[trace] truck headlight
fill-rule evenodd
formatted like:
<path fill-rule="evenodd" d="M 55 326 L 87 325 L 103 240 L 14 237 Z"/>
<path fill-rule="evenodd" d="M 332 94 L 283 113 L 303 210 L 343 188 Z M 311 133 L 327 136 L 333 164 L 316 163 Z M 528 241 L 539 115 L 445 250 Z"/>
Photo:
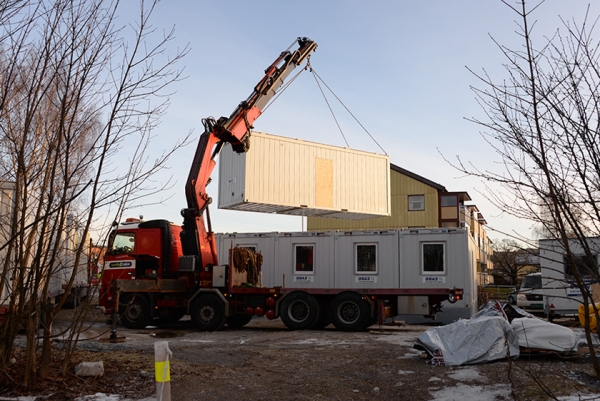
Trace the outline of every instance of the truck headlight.
<path fill-rule="evenodd" d="M 522 301 L 526 301 L 527 299 L 525 294 L 518 294 L 517 299 Z"/>

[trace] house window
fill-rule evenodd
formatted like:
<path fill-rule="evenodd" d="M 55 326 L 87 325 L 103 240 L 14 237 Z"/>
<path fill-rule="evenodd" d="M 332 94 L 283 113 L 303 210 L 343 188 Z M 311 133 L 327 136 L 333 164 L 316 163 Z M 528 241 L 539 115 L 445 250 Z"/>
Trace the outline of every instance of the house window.
<path fill-rule="evenodd" d="M 422 269 L 423 273 L 430 274 L 445 274 L 445 247 L 444 243 L 422 243 Z"/>
<path fill-rule="evenodd" d="M 356 269 L 356 273 L 362 274 L 369 273 L 377 273 L 377 248 L 376 244 L 356 244 L 355 251 L 355 256 L 356 258 L 355 263 Z"/>
<path fill-rule="evenodd" d="M 300 245 L 295 245 L 295 265 L 294 269 L 295 273 L 300 273 L 305 274 L 314 272 L 314 245 L 309 245 L 304 244 Z"/>
<path fill-rule="evenodd" d="M 410 211 L 414 211 L 425 210 L 424 197 L 424 195 L 409 195 L 408 198 L 408 210 Z"/>
<path fill-rule="evenodd" d="M 442 195 L 440 200 L 441 204 L 441 207 L 456 207 L 458 204 L 457 196 L 455 195 Z"/>
<path fill-rule="evenodd" d="M 574 255 L 574 261 L 577 268 L 581 276 L 585 277 L 596 276 L 598 271 L 597 260 L 597 255 L 592 255 L 589 258 L 584 255 Z M 568 259 L 566 255 L 564 255 L 563 258 L 565 277 L 568 278 L 573 278 L 573 268 Z"/>

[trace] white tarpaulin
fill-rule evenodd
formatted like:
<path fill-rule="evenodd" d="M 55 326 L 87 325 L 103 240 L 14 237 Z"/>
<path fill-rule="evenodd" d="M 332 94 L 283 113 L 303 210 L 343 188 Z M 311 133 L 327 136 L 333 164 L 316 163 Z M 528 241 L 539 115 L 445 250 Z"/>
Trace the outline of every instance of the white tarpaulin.
<path fill-rule="evenodd" d="M 433 356 L 431 363 L 439 365 L 452 366 L 482 363 L 505 358 L 509 355 L 517 358 L 519 354 L 519 347 L 516 335 L 510 324 L 505 318 L 497 316 L 483 316 L 475 319 L 461 320 L 445 326 L 430 328 L 418 337 L 416 348 L 425 350 Z"/>
<path fill-rule="evenodd" d="M 482 363 L 504 358 L 508 356 L 515 358 L 519 356 L 519 347 L 560 352 L 571 352 L 577 345 L 577 339 L 574 332 L 570 329 L 538 319 L 518 308 L 508 305 L 503 308 L 498 302 L 490 302 L 469 320 L 462 320 L 445 326 L 428 329 L 418 337 L 415 348 L 423 350 L 432 356 L 431 364 L 453 366 L 460 365 Z"/>
<path fill-rule="evenodd" d="M 561 352 L 569 352 L 573 350 L 577 347 L 577 338 L 574 332 L 569 328 L 564 327 L 535 318 L 519 318 L 512 321 L 511 325 L 516 333 L 520 347 L 547 350 Z"/>

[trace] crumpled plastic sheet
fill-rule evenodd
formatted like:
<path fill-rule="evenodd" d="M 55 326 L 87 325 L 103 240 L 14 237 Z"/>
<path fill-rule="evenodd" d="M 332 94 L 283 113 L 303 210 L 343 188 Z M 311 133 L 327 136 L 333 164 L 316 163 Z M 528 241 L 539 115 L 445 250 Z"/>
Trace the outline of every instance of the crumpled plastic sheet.
<path fill-rule="evenodd" d="M 578 340 L 573 330 L 539 319 L 521 309 L 507 304 L 503 307 L 500 303 L 491 301 L 487 304 L 477 313 L 468 320 L 460 320 L 446 326 L 431 328 L 420 335 L 415 343 L 414 348 L 426 351 L 432 358 L 428 363 L 441 366 L 455 366 L 459 365 L 483 363 L 508 357 L 518 358 L 520 347 L 561 352 L 570 352 L 576 348 Z"/>
<path fill-rule="evenodd" d="M 429 363 L 441 366 L 455 366 L 467 364 L 478 364 L 505 358 L 509 356 L 515 358 L 519 356 L 519 346 L 517 337 L 514 330 L 506 319 L 500 316 L 489 316 L 483 315 L 474 319 L 466 320 L 461 320 L 445 326 L 430 328 L 418 337 L 415 348 L 426 350 L 432 357 Z"/>
<path fill-rule="evenodd" d="M 578 339 L 574 331 L 569 328 L 551 323 L 535 318 L 532 319 L 526 318 L 513 319 L 511 324 L 517 336 L 520 346 L 525 348 L 540 349 L 564 353 L 574 351 L 577 347 Z"/>

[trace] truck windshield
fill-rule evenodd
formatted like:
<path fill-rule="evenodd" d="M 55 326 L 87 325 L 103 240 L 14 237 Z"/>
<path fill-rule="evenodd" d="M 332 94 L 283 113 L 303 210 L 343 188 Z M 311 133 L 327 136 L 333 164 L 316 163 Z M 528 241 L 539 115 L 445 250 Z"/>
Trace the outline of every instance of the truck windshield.
<path fill-rule="evenodd" d="M 537 275 L 535 276 L 525 276 L 522 283 L 521 287 L 524 288 L 531 288 L 535 289 L 543 287 L 542 286 L 542 284 L 541 275 Z"/>
<path fill-rule="evenodd" d="M 132 253 L 134 249 L 135 241 L 135 232 L 120 232 L 115 235 L 109 249 L 109 254 L 113 255 L 126 254 Z"/>

